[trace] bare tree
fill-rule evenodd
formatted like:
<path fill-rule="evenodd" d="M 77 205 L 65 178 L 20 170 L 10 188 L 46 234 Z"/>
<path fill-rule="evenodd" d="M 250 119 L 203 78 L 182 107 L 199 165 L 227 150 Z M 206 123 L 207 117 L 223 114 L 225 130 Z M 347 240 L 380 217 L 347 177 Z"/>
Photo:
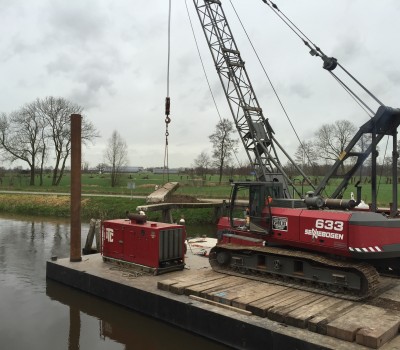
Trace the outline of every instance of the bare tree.
<path fill-rule="evenodd" d="M 302 168 L 304 170 L 307 166 L 311 166 L 316 162 L 317 156 L 315 152 L 315 150 L 314 145 L 312 141 L 302 141 L 297 148 L 296 153 L 295 151 L 294 157 L 296 164 Z"/>
<path fill-rule="evenodd" d="M 125 141 L 116 130 L 114 130 L 108 142 L 107 148 L 105 152 L 105 158 L 111 166 L 111 186 L 114 187 L 117 185 L 119 176 L 120 175 L 120 171 L 123 166 L 127 165 L 128 162 L 127 145 Z"/>
<path fill-rule="evenodd" d="M 213 146 L 212 158 L 213 157 L 215 166 L 218 168 L 219 174 L 219 183 L 221 183 L 222 175 L 224 168 L 227 164 L 232 156 L 233 152 L 235 152 L 238 144 L 238 140 L 233 138 L 234 128 L 233 123 L 227 119 L 222 119 L 216 126 L 214 133 L 209 136 L 209 138 Z"/>
<path fill-rule="evenodd" d="M 43 184 L 43 179 L 44 167 L 48 157 L 48 147 L 46 133 L 46 129 L 47 128 L 43 127 L 40 132 L 41 132 L 41 137 L 40 135 L 41 143 L 41 150 L 38 161 L 39 161 L 40 165 L 40 171 L 39 175 L 40 183 L 39 185 L 42 186 Z"/>
<path fill-rule="evenodd" d="M 104 173 L 105 169 L 106 171 L 107 165 L 106 163 L 99 163 L 96 167 L 96 169 L 100 175 L 101 174 Z"/>
<path fill-rule="evenodd" d="M 70 118 L 71 114 L 81 114 L 84 108 L 63 98 L 57 98 L 50 96 L 43 99 L 37 99 L 32 105 L 47 123 L 47 136 L 54 148 L 55 162 L 52 179 L 52 185 L 56 186 L 59 185 L 64 173 L 66 163 L 71 151 L 71 141 Z M 93 124 L 84 117 L 83 116 L 81 133 L 82 143 L 92 142 L 95 138 L 99 136 L 97 131 Z"/>
<path fill-rule="evenodd" d="M 30 185 L 35 185 L 35 173 L 37 157 L 43 152 L 44 142 L 43 138 L 45 125 L 43 118 L 33 109 L 31 105 L 28 104 L 17 111 L 12 113 L 8 116 L 3 113 L 0 118 L 0 148 L 2 149 L 4 158 L 12 162 L 16 160 L 20 160 L 25 162 L 28 164 L 30 171 Z"/>
<path fill-rule="evenodd" d="M 43 180 L 42 176 L 45 162 L 49 155 L 54 153 L 55 163 L 53 170 L 53 174 L 52 185 L 58 185 L 62 179 L 66 163 L 71 150 L 70 114 L 81 113 L 83 108 L 68 101 L 62 98 L 47 97 L 44 99 L 37 99 L 21 108 L 8 116 L 3 113 L 0 117 L 0 147 L 5 158 L 12 162 L 18 159 L 28 163 L 30 170 L 30 184 L 34 186 L 35 178 L 35 173 L 38 163 L 40 166 L 40 182 L 42 185 Z M 94 126 L 84 117 L 82 121 L 82 142 L 85 143 L 94 139 L 98 134 Z"/>
<path fill-rule="evenodd" d="M 335 161 L 342 153 L 347 145 L 354 135 L 357 129 L 354 124 L 349 121 L 345 120 L 341 120 L 333 124 L 324 124 L 318 129 L 316 133 L 315 152 L 323 159 L 327 161 Z"/>
<path fill-rule="evenodd" d="M 198 156 L 199 157 L 195 158 L 193 166 L 198 174 L 203 177 L 203 176 L 207 174 L 207 169 L 210 167 L 211 163 L 211 159 L 209 155 L 208 155 L 206 151 L 202 151 Z"/>

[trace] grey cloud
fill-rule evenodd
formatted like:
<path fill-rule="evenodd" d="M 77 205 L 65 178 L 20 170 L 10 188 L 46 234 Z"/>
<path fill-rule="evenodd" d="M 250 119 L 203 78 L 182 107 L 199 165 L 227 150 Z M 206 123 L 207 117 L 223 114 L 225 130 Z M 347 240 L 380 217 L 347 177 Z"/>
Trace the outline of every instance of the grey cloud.
<path fill-rule="evenodd" d="M 73 7 L 70 2 L 52 0 L 48 5 L 46 11 L 49 30 L 47 37 L 44 41 L 52 40 L 55 44 L 61 41 L 65 44 L 69 44 L 70 46 L 96 43 L 103 37 L 106 32 L 105 30 L 108 25 L 108 21 L 107 16 L 103 12 L 99 3 L 94 1 L 74 2 Z"/>
<path fill-rule="evenodd" d="M 114 83 L 110 76 L 101 69 L 82 67 L 83 69 L 75 72 L 76 82 L 80 83 L 80 88 L 72 90 L 71 96 L 72 96 L 74 100 L 85 106 L 85 108 L 93 107 L 98 106 L 100 96 L 99 96 L 102 91 L 106 92 L 111 95 L 115 94 Z"/>
<path fill-rule="evenodd" d="M 397 68 L 386 72 L 386 76 L 391 83 L 398 85 L 400 82 L 400 73 Z"/>
<path fill-rule="evenodd" d="M 34 45 L 28 43 L 22 36 L 18 34 L 19 35 L 14 35 L 8 44 L 6 49 L 0 51 L 0 60 L 4 62 L 5 62 L 13 58 L 18 55 L 22 55 L 25 53 L 30 53 L 34 51 L 35 51 L 35 49 Z"/>
<path fill-rule="evenodd" d="M 297 84 L 291 84 L 289 87 L 289 93 L 292 94 L 296 95 L 302 98 L 308 98 L 313 95 L 313 94 L 310 88 L 305 85 L 300 83 L 295 83 Z"/>
<path fill-rule="evenodd" d="M 62 72 L 63 73 L 67 73 L 72 71 L 78 62 L 74 61 L 70 55 L 66 53 L 60 53 L 54 60 L 48 63 L 46 67 L 48 72 L 51 74 Z"/>
<path fill-rule="evenodd" d="M 350 34 L 349 33 L 350 37 L 342 38 L 344 39 L 340 41 L 340 45 L 333 49 L 334 56 L 341 62 L 349 62 L 366 54 L 368 51 L 360 38 Z"/>

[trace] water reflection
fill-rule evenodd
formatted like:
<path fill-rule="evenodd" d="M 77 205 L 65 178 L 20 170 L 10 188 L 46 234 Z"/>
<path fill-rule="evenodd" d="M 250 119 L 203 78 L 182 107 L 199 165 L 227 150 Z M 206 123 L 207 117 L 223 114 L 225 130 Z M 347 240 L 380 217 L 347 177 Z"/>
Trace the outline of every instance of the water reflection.
<path fill-rule="evenodd" d="M 230 349 L 226 347 L 152 319 L 87 294 L 46 279 L 46 261 L 52 256 L 69 257 L 69 219 L 51 219 L 0 215 L 0 336 L 2 349 L 111 349 L 132 349 L 165 350 L 181 348 L 217 350 Z M 90 225 L 84 223 L 82 227 L 82 247 Z"/>
<path fill-rule="evenodd" d="M 204 339 L 182 331 L 165 324 L 131 311 L 125 308 L 114 305 L 103 300 L 70 288 L 53 281 L 47 281 L 46 294 L 53 300 L 55 300 L 69 307 L 70 326 L 69 331 L 69 344 L 71 349 L 82 343 L 80 332 L 85 325 L 82 319 L 85 314 L 98 320 L 99 337 L 102 341 L 106 342 L 110 340 L 124 345 L 124 349 L 161 349 L 165 350 L 181 348 L 184 349 L 189 347 L 189 343 L 191 349 L 210 349 L 217 350 L 230 349 L 221 345 L 212 343 Z"/>
<path fill-rule="evenodd" d="M 28 286 L 33 292 L 44 291 L 43 283 L 45 280 L 45 263 L 52 255 L 56 255 L 60 257 L 67 257 L 69 254 L 69 221 L 64 219 L 48 221 L 46 219 L 36 218 L 7 217 L 1 216 L 0 219 L 0 264 L 1 281 L 8 283 L 17 279 L 17 287 L 23 288 Z M 88 225 L 83 225 L 82 232 L 86 229 Z M 58 232 L 54 237 L 53 232 Z M 56 227 L 56 231 L 52 230 Z"/>

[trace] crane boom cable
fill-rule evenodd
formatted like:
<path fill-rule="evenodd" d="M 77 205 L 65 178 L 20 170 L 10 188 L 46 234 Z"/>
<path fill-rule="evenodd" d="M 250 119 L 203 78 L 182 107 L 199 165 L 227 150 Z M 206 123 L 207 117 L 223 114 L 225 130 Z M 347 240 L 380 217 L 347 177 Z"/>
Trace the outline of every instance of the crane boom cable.
<path fill-rule="evenodd" d="M 220 121 L 222 124 L 222 118 L 212 89 L 211 86 L 205 67 L 203 59 L 201 55 L 200 49 L 198 43 L 198 42 L 194 29 L 193 22 L 192 22 L 189 10 L 187 3 L 187 0 L 185 0 L 185 4 L 189 21 L 191 28 L 196 47 L 203 71 L 210 93 L 215 107 Z M 238 158 L 236 150 L 233 148 L 232 150 L 239 166 L 240 166 L 240 162 Z"/>
<path fill-rule="evenodd" d="M 169 183 L 169 165 L 168 142 L 168 138 L 169 134 L 168 127 L 171 121 L 170 114 L 170 64 L 171 42 L 171 6 L 172 0 L 169 0 L 168 21 L 168 27 L 167 60 L 167 96 L 165 100 L 165 148 L 164 155 L 163 178 L 164 182 L 165 172 L 167 175 L 167 180 Z"/>
<path fill-rule="evenodd" d="M 311 166 L 312 163 L 309 156 L 309 155 L 304 146 L 285 108 L 281 99 L 279 96 L 277 91 L 267 71 L 266 70 L 264 65 L 261 60 L 257 51 L 254 46 L 252 41 L 249 36 L 247 30 L 246 30 L 242 21 L 236 10 L 235 6 L 233 5 L 232 0 L 230 0 L 231 5 L 238 19 L 245 34 L 262 69 L 275 95 L 288 121 L 297 139 L 306 155 L 308 161 Z"/>
<path fill-rule="evenodd" d="M 192 32 L 196 47 L 203 71 L 213 102 L 218 114 L 220 121 L 222 121 L 222 118 L 218 107 L 216 101 L 214 94 L 212 90 L 211 86 L 205 67 L 204 62 L 202 58 L 200 50 L 196 36 L 188 7 L 187 2 L 187 0 L 185 0 L 185 4 Z"/>
<path fill-rule="evenodd" d="M 303 43 L 311 49 L 314 49 L 310 46 L 309 42 L 313 45 L 317 52 L 315 53 L 318 57 L 319 56 L 323 55 L 323 53 L 318 46 L 313 43 L 292 21 L 282 12 L 280 10 L 276 4 L 271 1 L 267 0 L 262 0 L 292 31 L 296 35 L 303 41 Z"/>
<path fill-rule="evenodd" d="M 320 57 L 324 62 L 334 58 L 330 58 L 314 43 L 280 10 L 276 4 L 269 0 L 261 0 L 295 33 L 311 51 L 310 52 L 311 55 Z M 385 105 L 374 95 L 362 84 L 340 64 L 334 59 L 336 64 L 358 85 L 373 99 L 380 105 L 383 106 Z M 350 92 L 350 90 L 345 88 L 341 83 L 339 83 L 341 86 L 347 93 L 352 94 L 361 102 L 361 98 L 357 96 L 354 92 Z M 366 106 L 366 102 L 362 102 L 363 105 Z M 330 71 L 334 69 L 334 68 L 326 70 Z M 370 110 L 372 108 L 366 107 Z M 362 108 L 364 111 L 366 109 Z"/>
<path fill-rule="evenodd" d="M 384 106 L 384 104 L 374 95 L 360 82 L 349 72 L 339 63 L 338 62 L 338 66 L 350 76 L 365 92 L 379 104 L 382 106 Z"/>
<path fill-rule="evenodd" d="M 338 83 L 345 89 L 356 103 L 366 112 L 368 116 L 372 119 L 374 113 L 364 102 L 336 75 L 331 71 L 329 73 L 333 76 Z"/>

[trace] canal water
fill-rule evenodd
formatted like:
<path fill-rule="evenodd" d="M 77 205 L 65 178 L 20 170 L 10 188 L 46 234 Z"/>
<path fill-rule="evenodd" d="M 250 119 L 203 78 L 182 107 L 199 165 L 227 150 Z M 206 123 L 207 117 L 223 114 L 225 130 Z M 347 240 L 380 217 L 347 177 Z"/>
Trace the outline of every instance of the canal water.
<path fill-rule="evenodd" d="M 189 349 L 226 350 L 230 348 L 171 326 L 95 297 L 52 281 L 46 281 L 46 261 L 52 256 L 69 257 L 70 225 L 68 220 L 55 220 L 29 217 L 6 216 L 0 215 L 0 348 L 5 350 L 36 349 L 133 349 L 156 350 Z M 82 248 L 90 225 L 82 224 Z"/>

